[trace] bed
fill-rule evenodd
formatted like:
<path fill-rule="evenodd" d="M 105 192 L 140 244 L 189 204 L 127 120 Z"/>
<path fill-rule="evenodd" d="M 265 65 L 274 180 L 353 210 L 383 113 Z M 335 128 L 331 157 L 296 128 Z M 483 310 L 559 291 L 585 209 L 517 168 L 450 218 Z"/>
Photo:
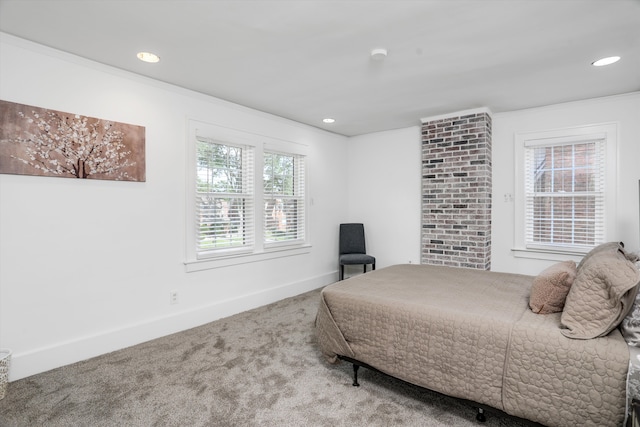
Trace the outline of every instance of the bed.
<path fill-rule="evenodd" d="M 394 265 L 332 284 L 323 289 L 316 321 L 319 347 L 330 363 L 347 360 L 357 365 L 371 367 L 399 379 L 451 396 L 476 402 L 480 408 L 493 407 L 512 415 L 550 426 L 619 426 L 624 424 L 627 404 L 627 377 L 630 359 L 628 343 L 618 326 L 631 310 L 637 294 L 640 272 L 618 243 L 610 243 L 594 249 L 577 267 L 573 262 L 573 277 L 564 277 L 566 292 L 560 290 L 562 304 L 548 304 L 548 310 L 532 309 L 534 295 L 549 299 L 558 298 L 558 287 L 549 287 L 549 278 L 571 264 L 556 265 L 537 276 L 530 276 L 451 267 L 424 265 Z"/>

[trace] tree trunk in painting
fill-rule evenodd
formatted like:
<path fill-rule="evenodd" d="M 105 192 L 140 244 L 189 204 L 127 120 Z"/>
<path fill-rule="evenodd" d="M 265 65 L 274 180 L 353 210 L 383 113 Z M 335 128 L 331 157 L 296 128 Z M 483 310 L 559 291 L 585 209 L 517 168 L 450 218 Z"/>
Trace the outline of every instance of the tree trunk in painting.
<path fill-rule="evenodd" d="M 77 159 L 77 165 L 74 165 L 74 167 L 75 173 L 77 178 L 87 178 L 87 175 L 85 167 L 85 161 L 81 159 Z"/>

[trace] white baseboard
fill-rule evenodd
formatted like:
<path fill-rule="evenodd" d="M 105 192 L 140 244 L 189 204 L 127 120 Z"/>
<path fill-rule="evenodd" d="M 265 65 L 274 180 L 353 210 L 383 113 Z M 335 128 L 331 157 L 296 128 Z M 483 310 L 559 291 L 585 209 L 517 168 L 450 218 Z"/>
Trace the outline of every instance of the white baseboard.
<path fill-rule="evenodd" d="M 13 381 L 84 360 L 198 326 L 248 310 L 268 304 L 331 284 L 337 280 L 337 271 L 310 278 L 304 281 L 273 288 L 231 299 L 220 301 L 200 307 L 170 315 L 152 319 L 125 327 L 96 334 L 21 353 L 12 354 L 8 381 Z"/>

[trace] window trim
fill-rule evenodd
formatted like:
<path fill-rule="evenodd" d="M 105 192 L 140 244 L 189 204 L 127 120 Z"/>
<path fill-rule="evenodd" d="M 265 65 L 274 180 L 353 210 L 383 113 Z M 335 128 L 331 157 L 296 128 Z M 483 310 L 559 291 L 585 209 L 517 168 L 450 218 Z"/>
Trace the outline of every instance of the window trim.
<path fill-rule="evenodd" d="M 309 207 L 307 167 L 305 167 L 304 187 L 304 222 L 305 226 L 304 239 L 282 245 L 265 245 L 263 235 L 263 207 L 264 191 L 262 183 L 263 177 L 263 151 L 287 153 L 307 157 L 308 146 L 300 143 L 244 131 L 191 118 L 187 118 L 186 170 L 185 213 L 185 258 L 184 263 L 186 271 L 190 272 L 236 265 L 310 253 L 311 249 L 308 228 Z M 254 176 L 253 212 L 254 228 L 254 249 L 232 250 L 209 254 L 205 257 L 199 257 L 196 248 L 196 223 L 195 192 L 197 177 L 197 158 L 196 137 L 206 138 L 237 146 L 249 146 L 253 148 Z"/>
<path fill-rule="evenodd" d="M 605 187 L 604 241 L 610 241 L 615 235 L 617 173 L 617 146 L 619 123 L 612 122 L 608 123 L 595 124 L 543 131 L 515 133 L 515 173 L 514 246 L 511 251 L 515 257 L 562 261 L 570 259 L 578 260 L 591 249 L 587 247 L 571 249 L 565 248 L 527 248 L 526 243 L 525 228 L 526 196 L 525 189 L 526 179 L 524 175 L 525 171 L 525 147 L 534 145 L 569 143 L 592 139 L 603 139 L 605 146 Z"/>

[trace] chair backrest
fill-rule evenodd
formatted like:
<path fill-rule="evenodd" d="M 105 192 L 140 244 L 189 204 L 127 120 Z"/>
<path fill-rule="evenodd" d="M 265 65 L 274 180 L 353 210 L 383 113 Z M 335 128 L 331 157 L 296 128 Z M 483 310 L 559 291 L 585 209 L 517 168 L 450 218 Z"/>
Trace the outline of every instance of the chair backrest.
<path fill-rule="evenodd" d="M 348 254 L 357 253 L 364 254 L 366 253 L 364 227 L 362 223 L 346 223 L 344 224 L 340 224 L 339 241 L 339 250 L 340 254 Z"/>

